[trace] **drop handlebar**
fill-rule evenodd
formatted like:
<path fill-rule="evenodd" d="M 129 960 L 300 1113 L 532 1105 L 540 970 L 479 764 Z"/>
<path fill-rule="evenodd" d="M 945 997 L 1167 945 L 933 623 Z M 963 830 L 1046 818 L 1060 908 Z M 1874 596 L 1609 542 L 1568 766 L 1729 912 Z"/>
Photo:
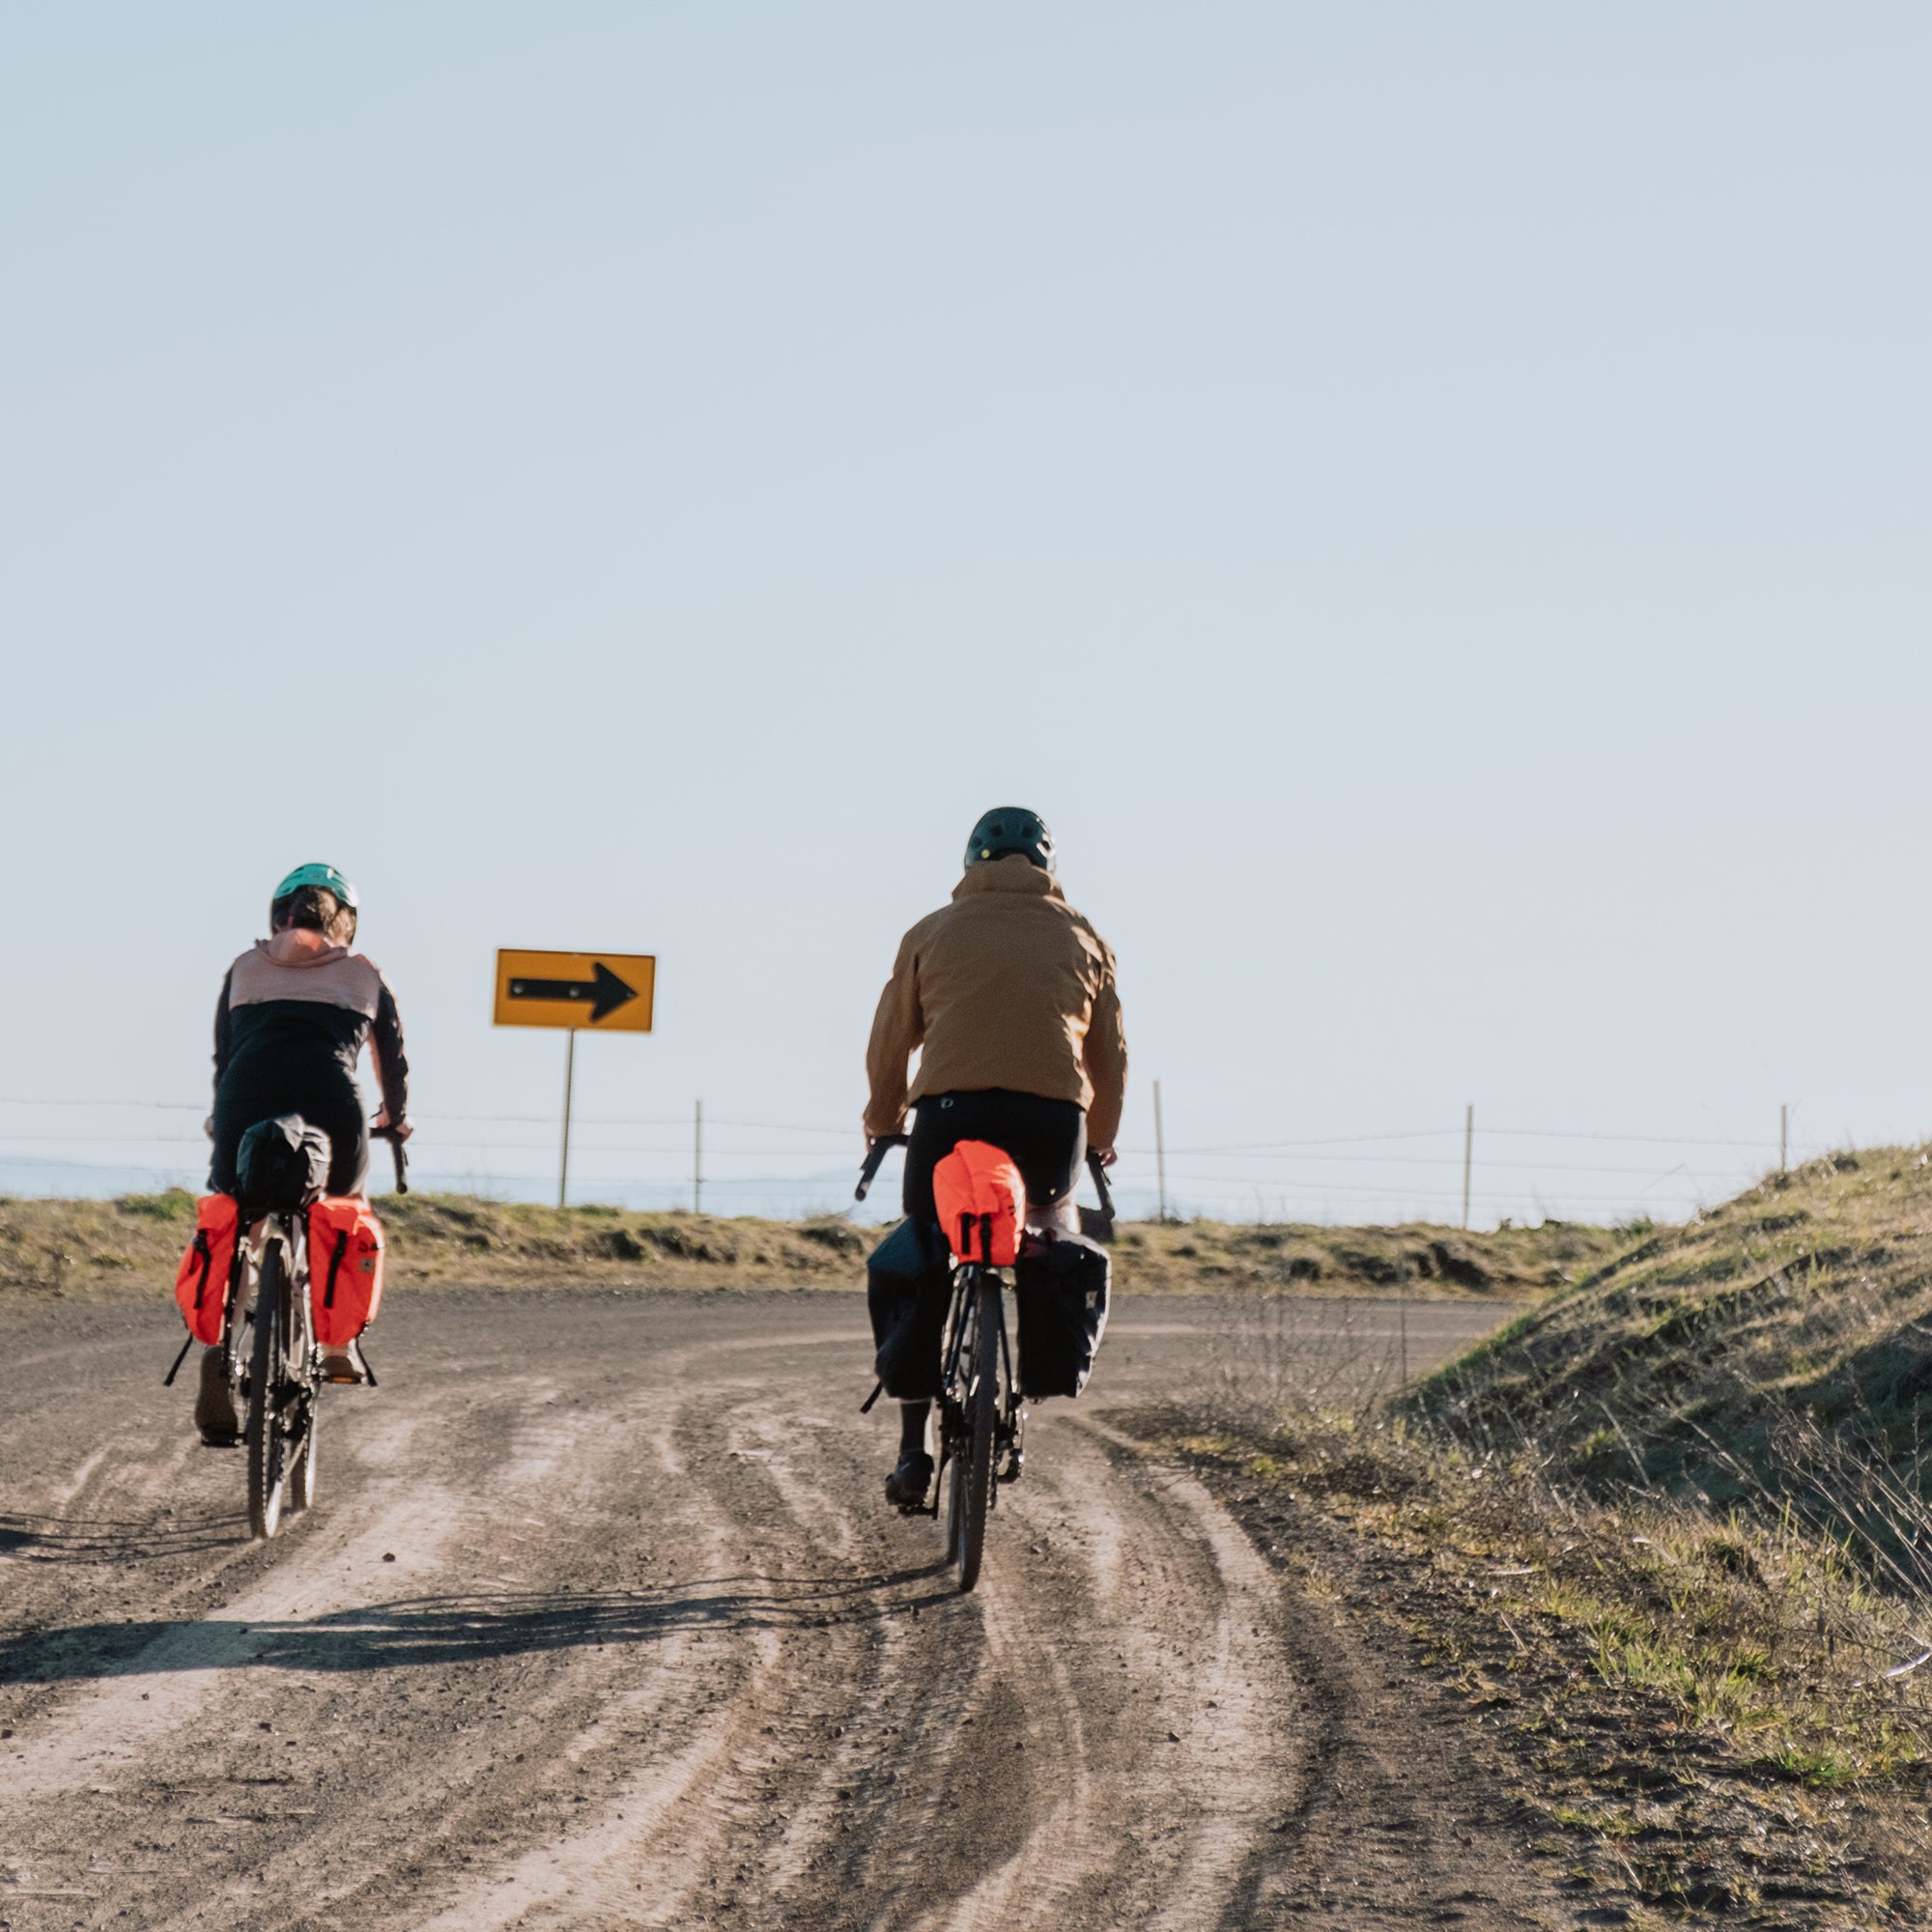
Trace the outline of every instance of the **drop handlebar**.
<path fill-rule="evenodd" d="M 1110 1225 L 1115 1217 L 1114 1205 L 1103 1160 L 1099 1152 L 1089 1149 L 1086 1158 L 1088 1168 L 1095 1187 L 1101 1212 Z"/>
<path fill-rule="evenodd" d="M 909 1137 L 901 1134 L 877 1137 L 870 1143 L 855 1191 L 854 1201 L 864 1201 L 889 1151 L 895 1147 L 906 1147 L 909 1143 Z"/>
<path fill-rule="evenodd" d="M 394 1167 L 395 1180 L 395 1191 L 399 1194 L 406 1194 L 410 1191 L 407 1180 L 408 1160 L 403 1142 L 391 1126 L 371 1129 L 371 1138 L 384 1140 L 390 1146 Z"/>
<path fill-rule="evenodd" d="M 854 1201 L 865 1201 L 888 1152 L 894 1148 L 907 1146 L 910 1138 L 904 1134 L 876 1137 L 869 1146 L 855 1191 Z M 1110 1221 L 1114 1218 L 1115 1209 L 1104 1163 L 1099 1152 L 1090 1150 L 1087 1154 L 1087 1165 L 1094 1184 L 1102 1213 Z M 398 1147 L 397 1153 L 400 1160 L 401 1151 Z"/>

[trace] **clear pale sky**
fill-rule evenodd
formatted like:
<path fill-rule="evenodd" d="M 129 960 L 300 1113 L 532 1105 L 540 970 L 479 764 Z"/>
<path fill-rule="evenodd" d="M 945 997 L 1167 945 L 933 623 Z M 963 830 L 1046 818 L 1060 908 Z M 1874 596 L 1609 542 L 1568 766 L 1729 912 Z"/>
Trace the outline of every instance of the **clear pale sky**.
<path fill-rule="evenodd" d="M 596 1125 L 714 1116 L 719 1178 L 800 1177 L 797 1205 L 833 1204 L 856 1152 L 865 1030 L 900 930 L 947 895 L 973 817 L 1017 800 L 1054 825 L 1066 890 L 1117 947 L 1135 1068 L 1124 1144 L 1151 1146 L 1150 1079 L 1162 1080 L 1174 1198 L 1244 1214 L 1455 1213 L 1463 1104 L 1478 1110 L 1476 1213 L 1682 1211 L 1773 1159 L 1781 1100 L 1804 1147 L 1932 1132 L 1927 866 L 1932 14 L 1917 5 L 738 5 L 15 7 L 0 22 L 0 631 L 4 653 L 0 1185 L 81 1187 L 194 1167 L 214 989 L 290 865 L 326 857 L 361 886 L 364 944 L 398 988 L 416 1069 L 420 1173 L 540 1190 L 553 1170 L 562 1037 L 489 1026 L 492 951 L 506 944 L 657 952 L 659 1032 L 581 1043 L 583 1193 L 644 1200 L 687 1183 L 686 1128 Z M 1438 1137 L 1239 1159 L 1194 1150 L 1428 1130 Z M 1496 1126 L 1660 1140 L 1503 1140 Z"/>

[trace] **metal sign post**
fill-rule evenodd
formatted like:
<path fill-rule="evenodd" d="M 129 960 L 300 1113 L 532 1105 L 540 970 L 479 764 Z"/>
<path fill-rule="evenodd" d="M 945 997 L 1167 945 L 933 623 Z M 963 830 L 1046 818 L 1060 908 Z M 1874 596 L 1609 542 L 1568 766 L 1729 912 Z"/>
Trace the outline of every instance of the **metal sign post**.
<path fill-rule="evenodd" d="M 1152 1092 L 1156 1148 L 1158 1219 L 1164 1226 L 1168 1219 L 1165 1186 L 1164 1138 L 1162 1121 L 1160 1084 L 1157 1080 L 1152 1083 Z"/>
<path fill-rule="evenodd" d="M 577 1029 L 567 1031 L 566 1065 L 563 1102 L 558 1208 L 563 1208 L 567 1203 L 568 1168 L 574 1076 L 574 1051 Z"/>
<path fill-rule="evenodd" d="M 567 1034 L 558 1196 L 558 1208 L 566 1206 L 573 1098 L 575 1039 L 578 1032 L 651 1032 L 654 1018 L 655 956 L 504 950 L 497 952 L 494 1018 L 497 1025 L 562 1028 Z"/>

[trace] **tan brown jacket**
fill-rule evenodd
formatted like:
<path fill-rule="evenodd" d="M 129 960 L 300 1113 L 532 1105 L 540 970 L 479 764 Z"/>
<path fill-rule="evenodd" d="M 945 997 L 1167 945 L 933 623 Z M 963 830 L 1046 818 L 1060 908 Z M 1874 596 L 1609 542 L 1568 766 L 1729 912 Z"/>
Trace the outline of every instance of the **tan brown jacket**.
<path fill-rule="evenodd" d="M 969 867 L 946 906 L 921 921 L 905 935 L 876 1012 L 867 1052 L 870 1095 L 864 1125 L 872 1136 L 902 1132 L 908 1103 L 934 1093 L 1000 1089 L 1077 1102 L 1087 1109 L 1090 1146 L 1110 1148 L 1118 1132 L 1127 1066 L 1113 952 L 1089 923 L 1066 903 L 1056 881 L 1019 854 Z M 908 1094 L 907 1061 L 915 1049 L 923 1050 L 919 1073 Z"/>

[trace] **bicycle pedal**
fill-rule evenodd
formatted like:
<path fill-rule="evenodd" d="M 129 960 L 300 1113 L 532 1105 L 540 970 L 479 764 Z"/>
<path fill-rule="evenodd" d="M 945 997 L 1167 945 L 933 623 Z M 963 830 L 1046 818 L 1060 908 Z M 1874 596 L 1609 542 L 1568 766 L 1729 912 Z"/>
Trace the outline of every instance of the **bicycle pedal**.
<path fill-rule="evenodd" d="M 374 1386 L 374 1378 L 360 1350 L 351 1343 L 346 1350 L 339 1351 L 320 1351 L 318 1363 L 319 1378 L 325 1383 L 340 1386 Z"/>

